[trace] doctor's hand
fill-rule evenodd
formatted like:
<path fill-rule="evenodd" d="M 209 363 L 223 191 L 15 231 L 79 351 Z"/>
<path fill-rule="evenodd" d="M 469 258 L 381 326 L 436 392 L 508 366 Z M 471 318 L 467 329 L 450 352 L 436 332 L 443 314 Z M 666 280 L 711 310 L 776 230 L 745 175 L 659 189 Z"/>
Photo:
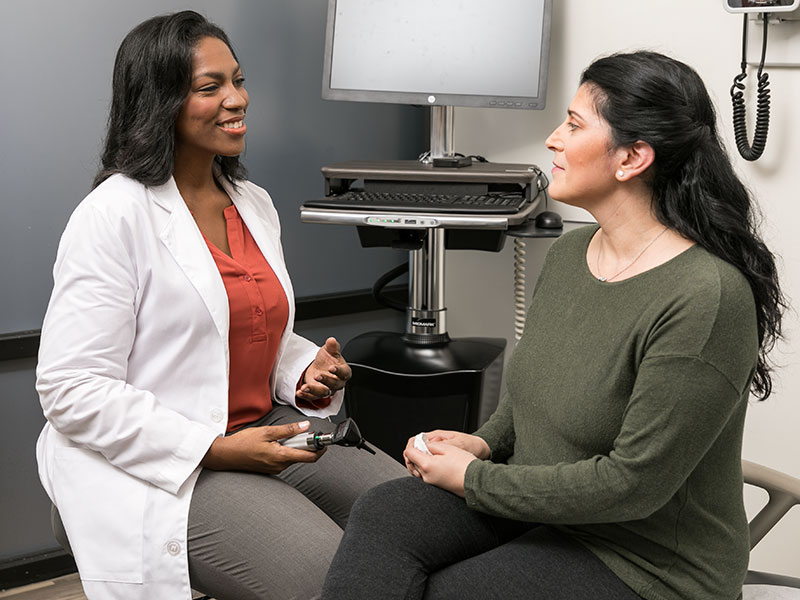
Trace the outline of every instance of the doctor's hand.
<path fill-rule="evenodd" d="M 286 425 L 254 427 L 247 428 L 225 437 L 216 437 L 200 464 L 205 468 L 216 470 L 234 470 L 274 474 L 279 473 L 296 462 L 315 462 L 324 454 L 325 449 L 316 452 L 282 446 L 278 441 L 308 430 L 311 423 L 305 421 Z"/>
<path fill-rule="evenodd" d="M 463 498 L 465 494 L 464 489 L 464 481 L 466 469 L 471 462 L 478 459 L 473 453 L 444 442 L 434 442 L 429 439 L 427 446 L 431 453 L 430 455 L 422 452 L 413 447 L 413 443 L 405 449 L 403 456 L 407 466 L 412 475 L 420 478 L 425 482 L 449 491 Z"/>
<path fill-rule="evenodd" d="M 296 393 L 296 397 L 308 401 L 312 401 L 329 396 L 343 388 L 352 375 L 351 369 L 342 356 L 340 345 L 335 338 L 331 337 L 326 340 L 324 345 L 318 352 L 314 360 L 305 371 L 304 383 Z"/>

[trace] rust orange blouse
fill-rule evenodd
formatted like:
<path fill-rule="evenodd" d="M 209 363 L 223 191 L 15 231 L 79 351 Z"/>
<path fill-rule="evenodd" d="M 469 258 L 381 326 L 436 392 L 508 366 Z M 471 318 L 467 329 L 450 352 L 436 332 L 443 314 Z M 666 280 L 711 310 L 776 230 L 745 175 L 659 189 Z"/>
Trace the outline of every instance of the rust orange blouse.
<path fill-rule="evenodd" d="M 258 419 L 271 410 L 272 404 L 269 380 L 283 332 L 288 320 L 289 308 L 286 295 L 277 277 L 261 252 L 233 204 L 224 210 L 231 257 L 206 240 L 207 244 L 219 270 L 228 295 L 230 311 L 229 352 L 230 360 L 228 433 Z"/>

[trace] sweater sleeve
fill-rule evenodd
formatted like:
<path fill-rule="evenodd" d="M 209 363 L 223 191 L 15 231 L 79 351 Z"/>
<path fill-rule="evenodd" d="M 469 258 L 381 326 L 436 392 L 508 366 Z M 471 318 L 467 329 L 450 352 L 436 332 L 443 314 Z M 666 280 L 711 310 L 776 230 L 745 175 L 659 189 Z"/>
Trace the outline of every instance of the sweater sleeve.
<path fill-rule="evenodd" d="M 513 454 L 515 437 L 513 422 L 512 407 L 506 392 L 499 403 L 497 408 L 488 421 L 476 431 L 475 435 L 485 440 L 491 451 L 491 462 L 502 462 Z"/>
<path fill-rule="evenodd" d="M 575 462 L 550 465 L 509 465 L 477 460 L 470 464 L 465 475 L 466 500 L 470 507 L 483 512 L 517 520 L 557 524 L 619 522 L 643 518 L 650 515 L 666 503 L 690 474 L 717 437 L 740 402 L 746 401 L 746 390 L 738 389 L 714 366 L 697 357 L 664 356 L 643 360 L 621 428 L 610 453 Z"/>

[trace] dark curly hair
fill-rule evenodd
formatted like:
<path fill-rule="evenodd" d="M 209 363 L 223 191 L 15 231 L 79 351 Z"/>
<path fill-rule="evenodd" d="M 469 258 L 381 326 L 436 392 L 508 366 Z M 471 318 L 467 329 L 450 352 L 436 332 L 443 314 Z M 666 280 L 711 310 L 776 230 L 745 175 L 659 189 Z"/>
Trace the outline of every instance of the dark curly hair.
<path fill-rule="evenodd" d="M 188 10 L 152 18 L 140 24 L 128 33 L 117 52 L 113 74 L 112 99 L 104 148 L 101 158 L 101 169 L 94 178 L 93 188 L 113 174 L 120 173 L 149 186 L 162 185 L 173 173 L 175 147 L 175 122 L 190 88 L 192 72 L 192 51 L 195 44 L 203 37 L 216 37 L 226 44 L 237 61 L 235 53 L 225 32 L 196 12 Z M 215 161 L 224 177 L 233 184 L 245 178 L 246 172 L 238 157 L 216 156 Z"/>
<path fill-rule="evenodd" d="M 692 68 L 674 59 L 654 52 L 642 51 L 609 56 L 597 60 L 584 71 L 580 82 L 592 85 L 596 109 L 611 127 L 614 145 L 630 145 L 639 140 L 648 143 L 655 150 L 655 159 L 647 174 L 652 190 L 652 208 L 659 221 L 739 269 L 749 282 L 755 300 L 759 342 L 759 357 L 751 388 L 756 398 L 765 399 L 772 391 L 771 369 L 767 355 L 781 335 L 781 320 L 786 304 L 779 285 L 775 259 L 758 234 L 751 196 L 734 171 L 717 131 L 715 109 L 702 80 Z"/>

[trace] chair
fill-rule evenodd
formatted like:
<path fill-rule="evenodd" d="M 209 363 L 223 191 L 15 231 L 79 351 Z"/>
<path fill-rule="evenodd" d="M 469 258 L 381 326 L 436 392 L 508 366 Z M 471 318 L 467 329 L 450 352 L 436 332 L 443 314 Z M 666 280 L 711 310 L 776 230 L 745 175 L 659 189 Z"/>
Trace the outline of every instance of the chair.
<path fill-rule="evenodd" d="M 743 459 L 742 464 L 745 483 L 759 487 L 767 491 L 769 498 L 767 504 L 753 518 L 750 523 L 750 538 L 751 550 L 793 506 L 800 504 L 800 480 L 785 474 Z M 750 571 L 747 576 L 743 590 L 743 600 L 800 600 L 800 578 Z"/>

